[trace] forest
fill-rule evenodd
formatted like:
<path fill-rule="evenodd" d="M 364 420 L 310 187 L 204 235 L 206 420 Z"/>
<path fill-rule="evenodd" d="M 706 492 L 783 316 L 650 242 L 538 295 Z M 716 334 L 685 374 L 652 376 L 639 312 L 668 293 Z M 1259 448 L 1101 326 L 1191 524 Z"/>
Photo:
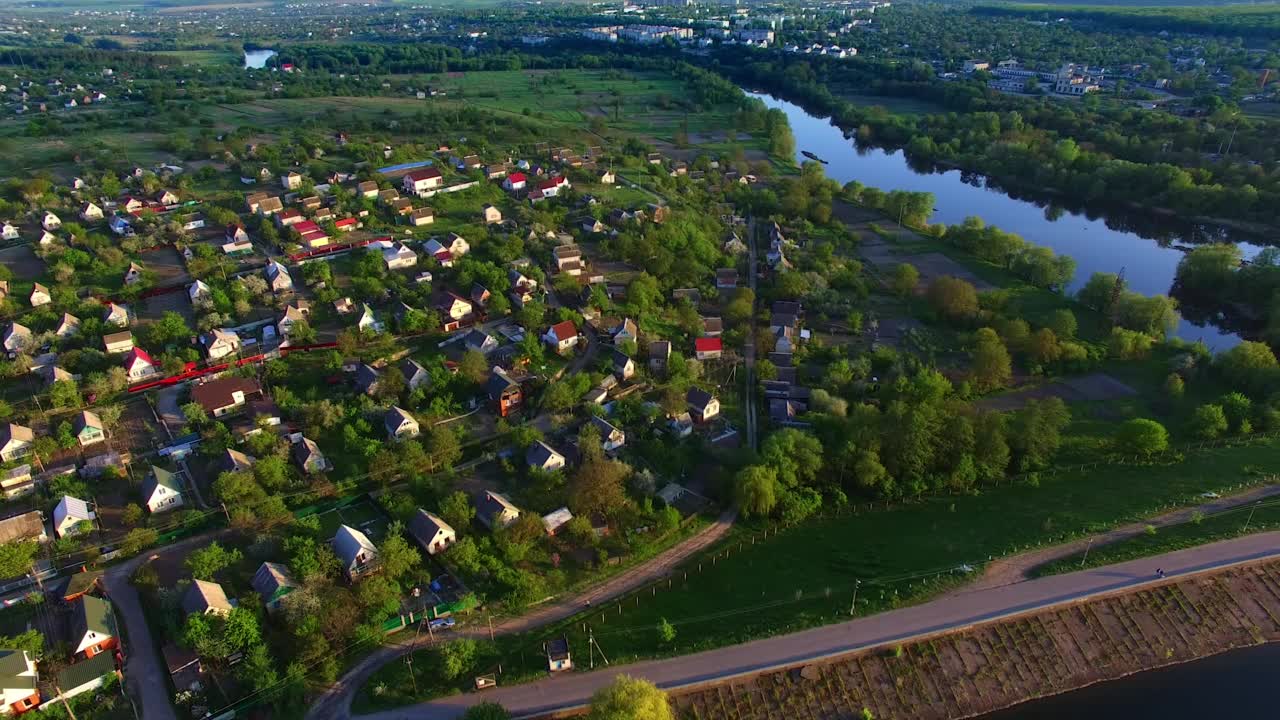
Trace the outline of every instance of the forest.
<path fill-rule="evenodd" d="M 1195 2 L 1195 6 L 1136 7 L 1092 5 L 1060 5 L 1024 4 L 981 5 L 973 9 L 974 13 L 994 17 L 1025 17 L 1040 20 L 1055 20 L 1063 17 L 1073 20 L 1087 21 L 1101 28 L 1130 30 L 1151 33 L 1167 32 L 1198 33 L 1240 36 L 1255 40 L 1272 41 L 1280 39 L 1280 4 L 1246 5 L 1216 5 L 1207 7 Z"/>

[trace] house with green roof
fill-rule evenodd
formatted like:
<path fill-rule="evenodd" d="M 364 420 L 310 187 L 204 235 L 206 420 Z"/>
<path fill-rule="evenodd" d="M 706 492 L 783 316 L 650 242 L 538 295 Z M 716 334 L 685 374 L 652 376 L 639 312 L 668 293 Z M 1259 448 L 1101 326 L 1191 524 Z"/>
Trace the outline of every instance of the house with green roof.
<path fill-rule="evenodd" d="M 252 586 L 261 597 L 265 606 L 270 612 L 279 608 L 283 598 L 298 587 L 298 583 L 293 577 L 286 566 L 278 563 L 264 562 L 257 571 L 252 580 Z"/>
<path fill-rule="evenodd" d="M 15 714 L 27 711 L 40 704 L 41 698 L 37 684 L 38 678 L 35 661 L 26 650 L 0 649 L 0 690 L 3 694 L 3 698 L 0 702 L 0 714 Z"/>
<path fill-rule="evenodd" d="M 180 479 L 176 474 L 170 471 L 156 466 L 152 466 L 142 489 L 148 510 L 152 513 L 165 512 L 184 506 L 184 501 Z"/>
<path fill-rule="evenodd" d="M 97 689 L 107 682 L 110 677 L 119 674 L 113 653 L 101 653 L 89 659 L 75 663 L 58 672 L 56 676 L 57 683 L 56 688 L 60 694 L 55 698 L 51 698 L 48 702 L 61 699 L 68 699 L 77 695 Z"/>
<path fill-rule="evenodd" d="M 118 641 L 115 620 L 109 602 L 91 595 L 85 595 L 75 604 L 70 626 L 70 639 L 77 644 L 73 656 L 77 658 L 90 658 L 118 647 Z"/>

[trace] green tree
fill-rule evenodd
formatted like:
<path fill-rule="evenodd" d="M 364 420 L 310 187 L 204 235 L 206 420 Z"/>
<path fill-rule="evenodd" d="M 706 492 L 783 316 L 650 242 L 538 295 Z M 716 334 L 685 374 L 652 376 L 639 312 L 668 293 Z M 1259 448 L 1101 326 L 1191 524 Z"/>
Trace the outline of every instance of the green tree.
<path fill-rule="evenodd" d="M 411 570 L 421 566 L 422 560 L 418 550 L 404 537 L 404 524 L 397 520 L 391 523 L 387 531 L 387 535 L 379 549 L 379 560 L 383 573 L 392 580 L 398 580 Z"/>
<path fill-rule="evenodd" d="M 458 372 L 460 377 L 474 384 L 478 384 L 484 381 L 489 369 L 485 357 L 477 351 L 467 350 L 459 361 Z"/>
<path fill-rule="evenodd" d="M 185 565 L 194 578 L 202 580 L 211 580 L 222 570 L 240 562 L 243 558 L 241 551 L 237 549 L 228 550 L 215 541 L 205 547 L 192 551 L 185 561 Z"/>
<path fill-rule="evenodd" d="M 1227 432 L 1229 425 L 1225 411 L 1221 405 L 1213 404 L 1205 404 L 1196 408 L 1190 420 L 1189 427 L 1191 434 L 1201 439 L 1208 440 L 1216 438 Z"/>
<path fill-rule="evenodd" d="M 502 705 L 494 702 L 484 702 L 467 709 L 466 713 L 462 716 L 462 720 L 510 720 L 510 715 Z"/>
<path fill-rule="evenodd" d="M 1012 375 L 1011 358 L 999 336 L 991 328 L 982 328 L 977 331 L 974 351 L 973 368 L 974 385 L 981 393 L 1004 387 L 1011 381 Z"/>
<path fill-rule="evenodd" d="M 34 558 L 39 548 L 39 544 L 34 541 L 18 541 L 0 544 L 0 576 L 8 578 L 22 576 L 31 571 Z"/>
<path fill-rule="evenodd" d="M 676 628 L 664 616 L 660 621 L 658 629 L 658 637 L 660 642 L 664 644 L 669 644 L 674 641 L 677 635 Z"/>
<path fill-rule="evenodd" d="M 423 449 L 429 461 L 428 471 L 433 473 L 440 469 L 451 468 L 462 456 L 462 448 L 456 433 L 447 426 L 439 425 L 433 425 L 427 431 L 423 439 Z"/>
<path fill-rule="evenodd" d="M 74 380 L 60 380 L 53 383 L 49 392 L 50 399 L 54 406 L 58 408 L 71 408 L 78 407 L 81 401 L 77 385 Z"/>
<path fill-rule="evenodd" d="M 440 517 L 448 523 L 459 533 L 465 532 L 470 526 L 471 521 L 475 516 L 475 509 L 471 504 L 466 494 L 460 491 L 455 491 L 441 500 L 439 505 Z"/>
<path fill-rule="evenodd" d="M 1074 338 L 1078 330 L 1078 323 L 1074 313 L 1068 309 L 1060 309 L 1054 311 L 1051 315 L 1047 325 L 1058 337 L 1064 340 Z"/>
<path fill-rule="evenodd" d="M 745 468 L 736 475 L 734 486 L 734 501 L 746 517 L 755 515 L 760 516 L 768 515 L 777 504 L 780 489 L 778 483 L 776 469 L 763 465 L 753 465 Z"/>
<path fill-rule="evenodd" d="M 1132 453 L 1148 457 L 1165 451 L 1168 447 L 1168 433 L 1164 426 L 1157 422 L 1149 419 L 1136 418 L 1124 422 L 1117 432 L 1115 439 L 1115 445 L 1118 452 L 1125 453 Z"/>
<path fill-rule="evenodd" d="M 673 715 L 665 693 L 649 681 L 630 677 L 625 675 L 619 675 L 611 684 L 600 689 L 592 696 L 587 720 L 673 720 Z"/>
<path fill-rule="evenodd" d="M 917 268 L 909 263 L 899 263 L 894 269 L 890 283 L 892 290 L 901 297 L 908 297 L 913 293 L 919 282 L 920 274 Z"/>
<path fill-rule="evenodd" d="M 434 651 L 441 674 L 448 680 L 453 680 L 464 675 L 472 669 L 479 649 L 478 644 L 474 639 L 464 637 L 456 639 L 446 643 L 439 644 Z"/>
<path fill-rule="evenodd" d="M 1171 398 L 1176 399 L 1183 397 L 1185 390 L 1185 382 L 1179 373 L 1170 373 L 1164 382 L 1163 389 L 1166 395 Z"/>
<path fill-rule="evenodd" d="M 976 289 L 970 282 L 943 274 L 930 283 L 927 295 L 932 308 L 942 316 L 954 321 L 959 320 L 967 320 L 977 314 L 979 307 L 978 297 Z"/>

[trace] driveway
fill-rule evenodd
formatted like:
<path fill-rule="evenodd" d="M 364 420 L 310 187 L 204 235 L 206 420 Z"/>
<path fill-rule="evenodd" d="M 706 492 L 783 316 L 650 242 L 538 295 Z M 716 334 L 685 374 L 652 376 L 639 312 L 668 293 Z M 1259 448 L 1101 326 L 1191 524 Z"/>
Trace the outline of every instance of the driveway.
<path fill-rule="evenodd" d="M 162 423 L 165 427 L 171 439 L 176 436 L 187 423 L 179 403 L 183 390 L 183 385 L 179 384 L 163 388 L 156 392 L 156 411 Z"/>
<path fill-rule="evenodd" d="M 667 689 L 684 689 L 828 659 L 853 652 L 902 643 L 931 635 L 1164 582 L 1191 575 L 1280 557 L 1280 532 L 1269 532 L 1119 564 L 987 589 L 958 592 L 932 602 L 837 624 L 676 658 L 614 666 L 603 672 L 575 672 L 531 683 L 442 698 L 414 706 L 362 716 L 370 720 L 452 720 L 462 715 L 469 706 L 485 700 L 500 703 L 515 717 L 530 717 L 584 706 L 594 692 L 620 673 L 646 678 Z M 1155 569 L 1163 567 L 1168 580 L 1157 579 Z"/>

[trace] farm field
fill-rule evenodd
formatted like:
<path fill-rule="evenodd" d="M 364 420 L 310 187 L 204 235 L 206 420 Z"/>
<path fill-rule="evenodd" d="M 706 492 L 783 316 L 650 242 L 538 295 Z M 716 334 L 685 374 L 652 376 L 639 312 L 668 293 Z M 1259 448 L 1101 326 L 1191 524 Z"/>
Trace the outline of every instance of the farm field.
<path fill-rule="evenodd" d="M 1275 591 L 1280 565 L 1272 564 L 1241 568 L 1081 604 L 894 647 L 886 651 L 871 651 L 840 661 L 769 674 L 746 681 L 675 696 L 672 701 L 680 716 L 697 720 L 728 717 L 755 720 L 785 716 L 802 720 L 835 717 L 909 717 L 927 720 L 978 715 L 1030 699 L 1145 670 L 1280 638 L 1280 595 Z"/>

